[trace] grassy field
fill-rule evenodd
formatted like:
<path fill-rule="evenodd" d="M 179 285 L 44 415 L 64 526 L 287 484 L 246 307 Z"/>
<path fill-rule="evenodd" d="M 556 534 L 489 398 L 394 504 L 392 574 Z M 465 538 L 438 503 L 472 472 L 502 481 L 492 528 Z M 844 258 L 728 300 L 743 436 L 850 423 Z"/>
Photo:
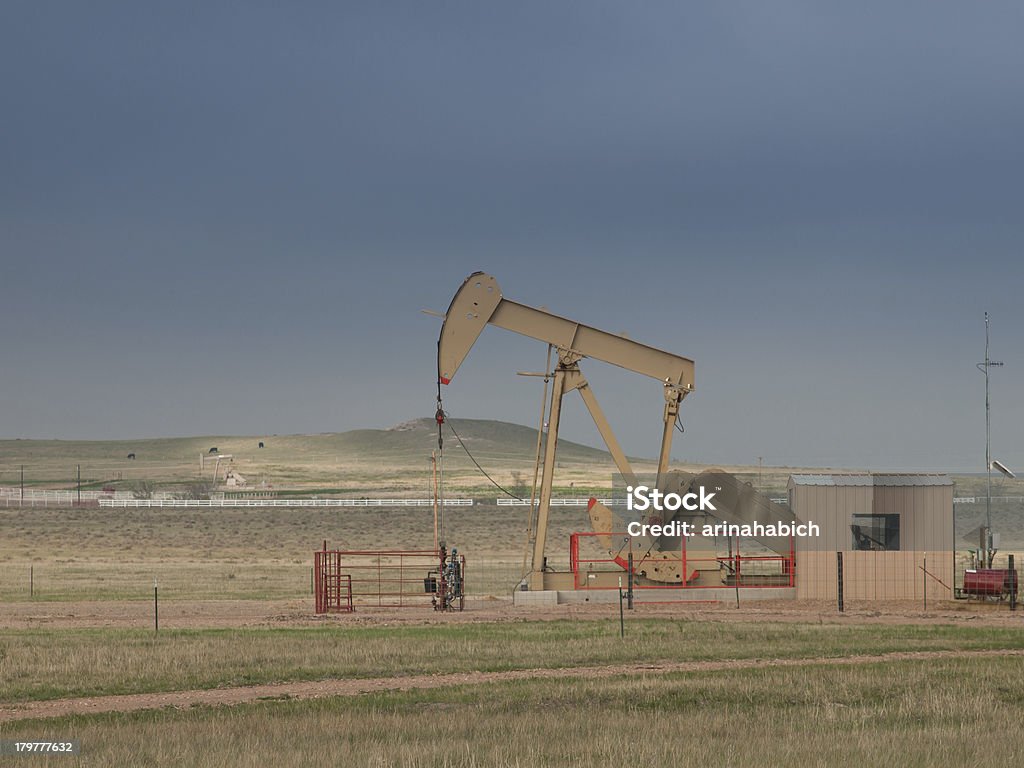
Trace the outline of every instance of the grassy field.
<path fill-rule="evenodd" d="M 215 509 L 183 508 L 114 510 L 91 508 L 0 508 L 0 601 L 137 600 L 150 598 L 154 579 L 158 580 L 163 600 L 227 599 L 265 600 L 309 597 L 312 553 L 326 539 L 329 546 L 347 549 L 432 548 L 433 519 L 430 509 L 320 508 L 287 508 Z M 468 593 L 474 595 L 507 595 L 520 578 L 525 537 L 525 507 L 478 506 L 449 508 L 445 514 L 448 539 L 468 555 Z M 569 534 L 587 527 L 582 508 L 553 508 L 549 536 L 549 562 L 557 568 L 567 565 Z M 958 526 L 971 524 L 970 513 L 958 504 Z M 1013 538 L 1004 535 L 1005 550 L 1013 551 Z M 997 565 L 1003 565 L 1006 554 L 1000 554 Z"/>
<path fill-rule="evenodd" d="M 628 615 L 625 642 L 618 635 L 617 614 L 606 606 L 581 608 L 572 619 L 488 612 L 480 599 L 463 616 L 401 621 L 381 615 L 311 619 L 311 552 L 322 544 L 345 549 L 430 548 L 433 516 L 428 508 L 349 508 L 133 509 L 0 507 L 0 707 L 54 706 L 71 697 L 191 695 L 267 685 L 293 686 L 352 680 L 397 687 L 402 678 L 456 676 L 435 688 L 290 700 L 287 693 L 232 706 L 198 706 L 1 722 L 0 738 L 78 738 L 84 747 L 82 759 L 19 757 L 19 764 L 254 766 L 582 766 L 615 764 L 761 766 L 785 763 L 877 765 L 1007 765 L 1017 753 L 1011 738 L 1024 712 L 1021 656 L 970 656 L 972 652 L 1024 650 L 1024 636 L 1010 614 L 977 611 L 978 626 L 950 610 L 906 624 L 851 617 L 839 624 L 763 611 L 731 619 L 711 607 L 703 619 L 650 607 Z M 197 479 L 200 453 L 215 444 L 253 484 L 265 481 L 279 495 L 429 496 L 426 458 L 436 439 L 432 421 L 420 421 L 391 430 L 305 436 L 246 438 L 217 437 L 111 443 L 0 440 L 0 485 L 17 484 L 22 462 L 30 469 L 29 487 L 68 487 L 76 463 L 90 487 L 127 488 L 139 481 L 170 490 Z M 520 576 L 527 510 L 480 503 L 445 511 L 446 538 L 468 555 L 469 595 L 507 595 Z M 491 422 L 455 422 L 474 455 L 502 484 L 524 494 L 531 478 L 535 431 Z M 558 461 L 559 495 L 581 496 L 610 491 L 613 468 L 605 453 L 565 443 Z M 447 494 L 493 499 L 501 493 L 486 482 L 449 433 L 445 475 Z M 570 532 L 588 529 L 584 509 L 556 507 L 550 518 L 549 565 L 565 566 Z M 146 628 L 154 578 L 179 617 L 198 616 L 155 633 Z M 258 606 L 237 623 L 205 623 L 220 610 L 214 598 Z M 759 482 L 771 495 L 783 495 L 789 468 L 765 470 Z M 1005 532 L 1022 512 L 1016 502 L 1000 502 L 993 508 L 996 524 Z M 977 524 L 983 506 L 957 506 L 958 533 Z M 958 478 L 958 495 L 979 494 L 981 479 Z M 996 495 L 1024 495 L 1024 485 L 1001 482 Z M 521 678 L 466 682 L 467 676 L 521 674 Z M 879 657 L 895 653 L 943 654 L 927 659 Z M 781 659 L 798 666 L 755 666 L 762 659 Z M 557 678 L 534 679 L 555 668 L 573 670 Z M 608 669 L 608 675 L 577 675 L 578 668 Z M 721 665 L 702 671 L 679 669 L 691 663 Z M 756 470 L 739 468 L 743 478 L 758 483 Z M 61 630 L 44 628 L 57 617 Z"/>
<path fill-rule="evenodd" d="M 147 508 L 125 510 L 94 508 L 0 508 L 0 600 L 141 599 L 151 594 L 153 579 L 157 577 L 165 599 L 243 598 L 268 599 L 308 596 L 312 553 L 327 539 L 329 546 L 347 549 L 430 549 L 433 545 L 433 517 L 430 508 L 253 508 L 249 509 Z M 508 594 L 519 579 L 525 538 L 526 508 L 479 506 L 448 508 L 444 516 L 448 539 L 469 555 L 469 594 Z M 551 518 L 552 563 L 567 559 L 569 534 L 582 526 L 586 514 L 579 508 L 556 508 Z"/>
<path fill-rule="evenodd" d="M 1010 734 L 1016 732 L 1022 712 L 1021 692 L 1005 686 L 1015 661 L 900 663 L 883 667 L 794 669 L 724 673 L 718 675 L 684 674 L 592 681 L 530 682 L 416 692 L 377 694 L 358 699 L 265 703 L 224 710 L 198 710 L 84 718 L 44 724 L 21 724 L 5 730 L 5 737 L 77 735 L 92 763 L 109 765 L 263 766 L 270 756 L 280 766 L 579 766 L 636 764 L 658 766 L 709 764 L 728 766 L 802 765 L 915 766 L 956 765 L 1013 765 L 1020 755 Z"/>
<path fill-rule="evenodd" d="M 845 626 L 810 624 L 738 624 L 630 617 L 627 642 L 619 639 L 617 617 L 609 616 L 606 620 L 468 624 L 450 628 L 433 626 L 167 631 L 156 634 L 145 630 L 0 631 L 0 703 L 71 696 L 140 693 L 303 680 L 566 667 L 636 662 L 695 661 L 760 658 L 825 658 L 906 651 L 1024 649 L 1024 635 L 1016 628 L 983 628 L 944 626 Z"/>
<path fill-rule="evenodd" d="M 244 508 L 240 509 L 160 508 L 126 510 L 94 508 L 0 508 L 0 601 L 47 601 L 148 599 L 156 578 L 164 600 L 225 598 L 260 600 L 309 597 L 312 552 L 327 540 L 329 547 L 348 549 L 432 548 L 433 516 L 429 508 Z M 526 508 L 479 505 L 448 508 L 444 516 L 448 540 L 468 555 L 468 594 L 507 595 L 520 579 L 526 527 Z M 549 563 L 561 568 L 567 565 L 569 534 L 587 528 L 585 513 L 581 508 L 555 507 L 550 517 Z M 969 524 L 979 511 L 958 505 L 958 527 Z M 1005 536 L 1005 551 L 1015 551 L 1013 537 Z M 998 564 L 1002 567 L 1006 554 L 999 555 Z M 1001 514 L 1010 515 L 1012 510 L 999 508 Z"/>
<path fill-rule="evenodd" d="M 80 739 L 90 765 L 265 766 L 374 766 L 469 768 L 479 766 L 710 765 L 733 766 L 799 765 L 814 766 L 1009 766 L 1019 761 L 1018 729 L 1024 706 L 1021 688 L 1009 685 L 1019 660 L 985 660 L 906 662 L 855 668 L 824 667 L 642 676 L 599 680 L 533 681 L 298 702 L 268 702 L 231 708 L 81 717 L 43 723 L 20 723 L 2 729 L 4 737 L 66 738 L 69 733 Z M 19 757 L 18 765 L 45 761 Z M 53 758 L 53 764 L 67 764 L 67 758 Z"/>
<path fill-rule="evenodd" d="M 284 765 L 423 766 L 590 766 L 638 761 L 655 766 L 712 762 L 726 766 L 806 765 L 1010 765 L 1019 755 L 1016 734 L 1024 706 L 1019 657 L 949 657 L 846 665 L 821 664 L 683 672 L 640 671 L 605 678 L 530 679 L 306 701 L 276 699 L 228 708 L 205 707 L 0 723 L 0 738 L 80 738 L 88 764 L 230 766 Z M 81 680 L 73 692 L 90 693 L 159 690 L 179 686 L 380 674 L 564 666 L 625 661 L 835 657 L 897 650 L 1022 648 L 1020 631 L 967 627 L 842 627 L 814 625 L 753 625 L 632 620 L 624 643 L 607 622 L 589 622 L 301 632 L 177 633 L 155 641 L 137 634 L 81 633 L 43 639 L 26 632 L 2 635 L 3 700 L 12 701 L 67 694 L 69 672 Z M 27 764 L 46 763 L 46 758 L 19 758 Z"/>

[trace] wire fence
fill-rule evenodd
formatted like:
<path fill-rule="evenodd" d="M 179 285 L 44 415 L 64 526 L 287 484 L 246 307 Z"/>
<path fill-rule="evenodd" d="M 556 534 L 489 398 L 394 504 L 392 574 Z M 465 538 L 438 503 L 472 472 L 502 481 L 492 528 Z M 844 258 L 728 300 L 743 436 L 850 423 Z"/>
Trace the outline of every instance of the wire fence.
<path fill-rule="evenodd" d="M 312 551 L 304 561 L 296 548 L 274 550 L 276 535 L 292 524 L 285 510 L 267 512 L 259 521 L 275 521 L 263 538 L 250 535 L 249 552 L 260 546 L 259 561 L 225 555 L 225 561 L 201 560 L 182 562 L 182 555 L 169 562 L 160 561 L 162 542 L 188 528 L 191 543 L 218 536 L 217 521 L 230 519 L 232 525 L 249 525 L 258 512 L 220 515 L 131 511 L 112 509 L 101 515 L 89 510 L 76 515 L 51 512 L 52 519 L 74 518 L 62 527 L 49 527 L 61 537 L 82 536 L 80 525 L 90 520 L 90 550 L 69 553 L 64 560 L 36 544 L 39 513 L 25 514 L 20 530 L 6 530 L 14 534 L 0 570 L 0 601 L 30 600 L 51 601 L 147 599 L 156 580 L 165 599 L 290 599 L 312 597 Z M 968 549 L 978 539 L 977 528 L 991 517 L 993 529 L 1001 533 L 1001 544 L 992 567 L 1006 570 L 1010 553 L 1019 572 L 1024 558 L 1024 497 L 995 496 L 989 511 L 982 496 L 955 498 L 956 552 L 846 552 L 845 557 L 845 598 L 847 604 L 864 606 L 890 600 L 936 603 L 962 596 L 966 571 L 978 569 L 977 553 Z M 463 507 L 448 512 L 450 538 L 468 557 L 466 593 L 472 597 L 510 595 L 523 577 L 522 551 L 514 551 L 522 532 L 509 522 L 513 513 L 526 517 L 526 510 L 505 510 L 497 519 L 493 513 L 505 504 L 492 498 L 462 499 L 446 499 L 446 507 Z M 142 504 L 161 500 L 134 500 L 132 506 L 188 506 L 263 507 L 429 507 L 431 499 L 359 499 L 246 499 L 200 500 L 169 500 L 183 504 Z M 836 552 L 798 553 L 793 568 L 796 598 L 836 600 L 838 590 Z M 571 571 L 569 533 L 583 522 L 574 507 L 585 506 L 586 499 L 565 496 L 552 505 L 566 508 L 553 513 L 547 564 L 552 570 Z M 160 524 L 164 539 L 154 539 L 153 559 L 143 559 L 144 544 L 128 554 L 135 560 L 116 560 L 107 544 L 111 520 L 128 521 L 141 530 Z M 26 506 L 69 506 L 77 498 L 77 491 L 26 489 Z M 296 524 L 308 526 L 312 545 L 319 540 L 321 513 L 312 511 Z M 409 530 L 420 530 L 424 523 L 413 508 L 401 512 Z M 11 507 L 20 507 L 19 488 L 1 488 L 0 497 Z M 375 510 L 364 510 L 360 525 L 373 527 L 386 519 Z M 967 599 L 997 603 L 996 596 L 967 594 Z M 359 517 L 355 510 L 341 514 L 335 524 Z M 773 577 L 778 574 L 749 571 L 744 563 L 744 574 Z M 98 491 L 83 491 L 83 497 L 94 495 L 93 505 L 99 502 Z M 282 551 L 294 552 L 295 560 L 287 560 Z M 204 533 L 211 520 L 211 534 Z"/>
<path fill-rule="evenodd" d="M 148 599 L 156 582 L 162 599 L 203 600 L 225 599 L 246 600 L 269 600 L 313 597 L 312 563 L 232 562 L 24 562 L 6 563 L 0 571 L 0 601 L 52 601 Z M 976 568 L 969 552 L 945 553 L 871 553 L 845 552 L 842 576 L 838 573 L 836 553 L 823 553 L 819 563 L 805 554 L 795 559 L 795 598 L 837 601 L 841 579 L 846 606 L 864 607 L 888 601 L 909 601 L 936 606 L 955 598 L 1000 603 L 996 595 L 962 594 L 966 571 Z M 522 557 L 474 558 L 470 554 L 467 566 L 466 595 L 478 597 L 507 597 L 517 588 L 522 576 Z M 992 568 L 1007 570 L 1009 554 L 1014 556 L 1016 572 L 1022 572 L 1023 552 L 997 554 Z M 569 563 L 551 562 L 552 569 L 569 568 Z"/>
<path fill-rule="evenodd" d="M 0 570 L 0 601 L 68 601 L 149 599 L 155 582 L 159 587 L 161 599 L 202 600 L 228 599 L 237 600 L 268 600 L 313 598 L 313 567 L 311 562 L 306 564 L 258 563 L 163 563 L 157 562 L 7 563 Z M 521 576 L 521 562 L 508 559 L 469 559 L 467 570 L 466 594 L 470 596 L 508 596 L 515 588 Z"/>
<path fill-rule="evenodd" d="M 941 605 L 951 606 L 954 601 L 974 601 L 1010 605 L 1012 586 L 1020 581 L 1016 575 L 1021 572 L 1022 552 L 1002 552 L 996 555 L 989 569 L 979 562 L 976 551 L 938 552 L 891 551 L 802 552 L 796 563 L 797 599 L 829 600 L 841 609 L 852 606 L 860 608 L 877 607 L 891 601 L 916 603 L 923 608 L 935 608 Z"/>
<path fill-rule="evenodd" d="M 176 508 L 199 507 L 222 508 L 268 507 L 277 508 L 306 507 L 339 507 L 346 508 L 369 507 L 433 507 L 433 499 L 412 498 L 369 499 L 325 498 L 256 499 L 238 498 L 184 499 L 104 499 L 98 501 L 98 506 L 114 508 Z M 474 500 L 470 498 L 445 498 L 440 504 L 445 507 L 474 506 Z"/>
<path fill-rule="evenodd" d="M 218 493 L 209 498 L 183 498 L 168 492 L 155 492 L 149 498 L 138 498 L 130 492 L 118 491 L 25 489 L 0 487 L 0 499 L 6 508 L 35 507 L 98 506 L 112 508 L 209 507 L 233 508 L 256 507 L 432 507 L 435 500 L 427 498 L 262 498 L 228 496 Z M 441 500 L 440 504 L 445 507 L 474 506 L 473 498 L 452 497 Z"/>

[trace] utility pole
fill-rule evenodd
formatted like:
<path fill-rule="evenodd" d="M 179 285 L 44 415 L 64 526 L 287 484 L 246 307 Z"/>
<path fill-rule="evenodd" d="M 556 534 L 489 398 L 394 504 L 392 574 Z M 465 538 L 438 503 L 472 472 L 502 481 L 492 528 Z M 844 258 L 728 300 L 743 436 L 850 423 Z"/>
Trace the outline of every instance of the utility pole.
<path fill-rule="evenodd" d="M 77 466 L 77 506 L 81 506 L 81 480 L 80 463 Z"/>
<path fill-rule="evenodd" d="M 977 364 L 977 368 L 985 374 L 985 405 L 986 427 L 986 465 L 987 481 L 986 504 L 986 531 L 984 553 L 985 567 L 991 568 L 993 560 L 992 543 L 991 498 L 991 472 L 992 468 L 991 449 L 991 438 L 989 375 L 989 369 L 994 366 L 1003 366 L 1003 361 L 991 361 L 989 351 L 989 332 L 990 320 L 988 312 L 985 312 L 985 325 L 986 337 L 984 362 Z"/>
<path fill-rule="evenodd" d="M 437 459 L 436 452 L 432 452 L 431 457 L 432 479 L 433 514 L 434 530 L 434 551 L 439 552 L 439 531 L 438 527 L 439 503 L 439 493 L 437 467 Z"/>
<path fill-rule="evenodd" d="M 20 506 L 24 507 L 24 465 L 22 464 L 20 468 Z"/>

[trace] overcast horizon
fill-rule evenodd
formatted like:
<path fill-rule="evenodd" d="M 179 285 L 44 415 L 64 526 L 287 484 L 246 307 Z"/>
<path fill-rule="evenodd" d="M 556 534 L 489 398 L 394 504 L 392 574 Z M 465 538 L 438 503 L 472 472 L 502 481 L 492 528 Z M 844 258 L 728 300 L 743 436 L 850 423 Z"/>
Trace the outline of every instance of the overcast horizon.
<path fill-rule="evenodd" d="M 314 7 L 205 4 L 198 10 L 133 4 L 9 3 L 0 11 L 3 171 L 0 175 L 0 438 L 98 439 L 243 434 L 302 434 L 385 427 L 434 413 L 438 321 L 419 310 L 444 310 L 464 278 L 477 269 L 494 274 L 507 297 L 694 359 L 697 390 L 684 401 L 673 453 L 677 460 L 716 463 L 984 471 L 984 311 L 992 320 L 992 420 L 992 453 L 1015 470 L 1024 470 L 1024 305 L 1024 98 L 1023 6 L 1011 3 L 867 3 L 826 9 L 806 3 L 695 5 L 397 3 Z M 545 345 L 489 327 L 443 395 L 450 416 L 536 424 L 541 384 L 515 374 L 544 368 Z M 658 383 L 589 360 L 581 365 L 628 454 L 657 455 L 663 401 Z M 600 447 L 599 437 L 578 397 L 569 396 L 561 436 Z"/>

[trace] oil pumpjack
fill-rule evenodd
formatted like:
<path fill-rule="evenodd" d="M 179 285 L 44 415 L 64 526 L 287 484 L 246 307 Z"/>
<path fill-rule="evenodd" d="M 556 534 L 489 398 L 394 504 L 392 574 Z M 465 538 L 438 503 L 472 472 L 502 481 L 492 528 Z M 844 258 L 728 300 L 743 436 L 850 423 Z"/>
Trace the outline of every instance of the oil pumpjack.
<path fill-rule="evenodd" d="M 733 475 L 716 470 L 695 475 L 669 469 L 672 442 L 682 401 L 694 390 L 694 362 L 687 358 L 505 298 L 494 276 L 476 271 L 463 282 L 446 311 L 438 342 L 438 421 L 443 421 L 441 386 L 449 385 L 486 325 L 493 325 L 549 344 L 558 358 L 553 371 L 545 372 L 552 382 L 543 452 L 536 521 L 530 523 L 529 568 L 521 588 L 532 591 L 574 589 L 574 574 L 548 569 L 545 555 L 563 397 L 574 390 L 580 394 L 625 484 L 637 486 L 637 475 L 614 434 L 580 366 L 581 360 L 592 358 L 659 381 L 664 401 L 661 442 L 654 485 L 664 493 L 686 494 L 702 487 L 715 489 L 717 511 L 675 513 L 673 520 L 691 522 L 700 528 L 702 522 L 794 522 L 793 514 Z M 699 585 L 715 578 L 722 569 L 716 542 L 699 536 L 689 539 L 686 545 L 694 561 L 705 564 L 694 568 L 680 562 L 680 536 L 638 537 L 628 540 L 634 578 L 639 584 L 670 585 Z M 588 509 L 592 527 L 604 549 L 624 571 L 629 567 L 622 538 L 615 534 L 624 530 L 624 523 L 609 507 L 591 498 Z M 780 554 L 791 552 L 792 541 L 785 537 L 758 537 L 758 543 Z M 612 572 L 597 575 L 610 583 L 617 576 Z M 648 518 L 648 522 L 669 522 Z"/>

